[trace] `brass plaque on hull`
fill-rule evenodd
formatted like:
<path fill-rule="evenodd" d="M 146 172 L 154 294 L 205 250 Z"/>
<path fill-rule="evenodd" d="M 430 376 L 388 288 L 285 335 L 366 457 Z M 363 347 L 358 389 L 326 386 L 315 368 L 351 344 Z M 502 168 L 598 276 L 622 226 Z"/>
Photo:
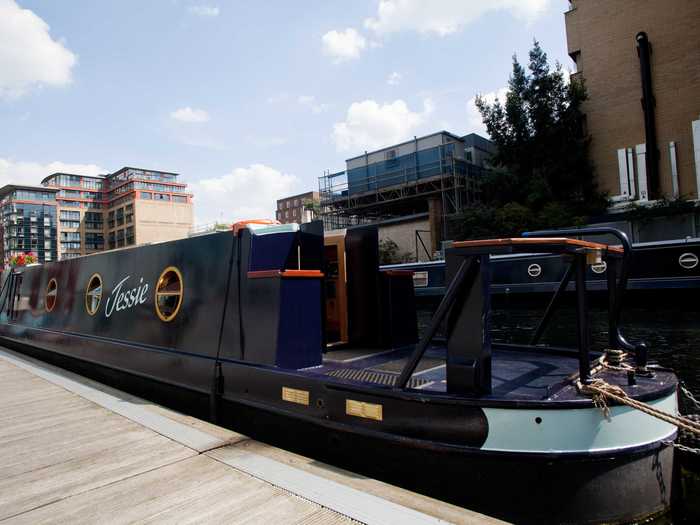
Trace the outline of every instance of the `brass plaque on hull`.
<path fill-rule="evenodd" d="M 346 414 L 348 415 L 381 421 L 383 420 L 383 406 L 380 404 L 376 404 L 358 401 L 357 400 L 347 399 L 346 402 Z"/>
<path fill-rule="evenodd" d="M 304 390 L 295 389 L 287 387 L 282 387 L 282 399 L 286 401 L 299 404 L 309 406 L 309 392 Z"/>

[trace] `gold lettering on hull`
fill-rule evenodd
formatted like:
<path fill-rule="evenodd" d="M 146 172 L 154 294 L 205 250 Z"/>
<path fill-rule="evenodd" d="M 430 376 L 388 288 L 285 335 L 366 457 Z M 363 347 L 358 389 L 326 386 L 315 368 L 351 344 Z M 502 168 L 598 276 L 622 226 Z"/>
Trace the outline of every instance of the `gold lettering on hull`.
<path fill-rule="evenodd" d="M 383 406 L 380 404 L 376 404 L 358 401 L 357 400 L 347 399 L 346 402 L 346 414 L 348 415 L 370 419 L 379 421 L 383 421 Z"/>
<path fill-rule="evenodd" d="M 309 392 L 304 390 L 295 389 L 287 387 L 282 387 L 282 399 L 286 401 L 299 404 L 309 406 Z"/>

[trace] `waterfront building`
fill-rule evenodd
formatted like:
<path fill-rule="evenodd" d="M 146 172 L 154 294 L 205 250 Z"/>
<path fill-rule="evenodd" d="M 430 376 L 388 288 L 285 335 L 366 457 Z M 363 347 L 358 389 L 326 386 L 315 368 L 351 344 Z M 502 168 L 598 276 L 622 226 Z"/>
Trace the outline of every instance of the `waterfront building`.
<path fill-rule="evenodd" d="M 480 200 L 480 180 L 489 171 L 489 160 L 496 150 L 492 142 L 476 134 L 460 136 L 442 130 L 435 133 L 369 152 L 346 160 L 345 170 L 335 173 L 325 173 L 319 180 L 321 212 L 326 229 L 344 228 L 354 224 L 376 223 L 380 225 L 380 240 L 384 231 L 391 231 L 392 239 L 402 251 L 413 252 L 418 260 L 422 255 L 430 258 L 440 247 L 440 241 L 447 238 L 447 218 L 462 212 Z"/>
<path fill-rule="evenodd" d="M 680 197 L 697 199 L 700 193 L 700 61 L 697 57 L 700 40 L 697 24 L 700 19 L 700 3 L 696 0 L 646 0 L 642 2 L 635 0 L 569 0 L 570 7 L 565 16 L 568 51 L 577 68 L 571 79 L 583 77 L 589 98 L 583 106 L 586 117 L 586 128 L 591 137 L 590 154 L 595 167 L 600 189 L 610 194 L 614 201 L 647 201 L 665 197 L 669 199 Z"/>
<path fill-rule="evenodd" d="M 130 167 L 124 167 L 114 173 L 102 176 L 87 176 L 64 173 L 55 173 L 43 179 L 42 186 L 57 189 L 56 197 L 59 239 L 58 254 L 61 259 L 66 259 L 110 249 L 186 237 L 193 224 L 192 195 L 187 192 L 187 185 L 178 181 L 178 174 Z"/>
<path fill-rule="evenodd" d="M 311 209 L 306 208 L 308 204 L 319 206 L 319 192 L 315 191 L 310 191 L 304 193 L 276 200 L 277 202 L 276 219 L 282 223 L 304 223 L 309 222 L 315 218 L 315 211 Z"/>
<path fill-rule="evenodd" d="M 6 185 L 0 189 L 0 238 L 1 260 L 6 261 L 14 256 L 29 252 L 35 253 L 40 263 L 58 260 L 57 233 L 57 206 L 56 195 L 58 190 L 51 188 L 20 185 Z"/>

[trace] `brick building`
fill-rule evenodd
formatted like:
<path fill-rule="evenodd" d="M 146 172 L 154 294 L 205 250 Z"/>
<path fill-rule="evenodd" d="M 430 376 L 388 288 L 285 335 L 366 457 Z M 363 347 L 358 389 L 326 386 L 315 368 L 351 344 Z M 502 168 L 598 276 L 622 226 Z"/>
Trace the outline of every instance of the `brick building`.
<path fill-rule="evenodd" d="M 582 75 L 590 98 L 584 105 L 587 129 L 592 138 L 591 153 L 601 190 L 606 191 L 617 201 L 681 197 L 697 199 L 700 192 L 700 61 L 697 54 L 700 47 L 700 2 L 696 0 L 570 0 L 570 9 L 565 15 L 568 51 L 576 66 L 576 76 Z M 654 113 L 652 120 L 656 138 L 658 177 L 646 164 L 651 145 L 646 144 L 645 113 L 642 102 L 643 97 L 642 64 L 639 53 L 643 42 L 637 37 L 642 32 L 646 34 L 650 50 L 650 108 Z"/>
<path fill-rule="evenodd" d="M 309 222 L 315 218 L 315 214 L 313 210 L 304 209 L 307 203 L 319 204 L 319 192 L 315 191 L 310 191 L 305 193 L 287 197 L 277 200 L 276 219 L 282 223 L 304 223 Z"/>

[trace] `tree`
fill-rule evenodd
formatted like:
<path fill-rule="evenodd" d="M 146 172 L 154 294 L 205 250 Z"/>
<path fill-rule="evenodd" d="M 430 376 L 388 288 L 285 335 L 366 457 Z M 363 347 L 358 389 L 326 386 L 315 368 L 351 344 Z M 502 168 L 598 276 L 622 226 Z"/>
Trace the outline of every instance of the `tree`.
<path fill-rule="evenodd" d="M 407 262 L 411 257 L 410 253 L 401 251 L 400 248 L 396 242 L 389 238 L 379 241 L 379 261 L 381 265 L 390 264 L 397 264 Z"/>
<path fill-rule="evenodd" d="M 320 216 L 321 212 L 321 208 L 320 203 L 313 200 L 308 199 L 303 202 L 303 209 L 306 210 L 311 211 L 312 219 L 315 219 Z"/>
<path fill-rule="evenodd" d="M 529 55 L 528 72 L 519 62 L 515 54 L 505 101 L 497 100 L 491 105 L 482 97 L 477 97 L 476 104 L 489 133 L 498 149 L 493 161 L 497 169 L 483 183 L 484 201 L 487 207 L 510 208 L 501 221 L 491 222 L 495 227 L 511 230 L 519 226 L 512 220 L 518 219 L 528 223 L 527 227 L 558 227 L 581 223 L 587 216 L 603 212 L 607 205 L 607 198 L 597 190 L 593 169 L 588 153 L 590 139 L 585 132 L 585 119 L 580 106 L 588 98 L 582 80 L 565 81 L 560 63 L 552 70 L 539 43 L 535 41 Z M 493 217 L 484 211 L 487 220 L 493 221 Z"/>

